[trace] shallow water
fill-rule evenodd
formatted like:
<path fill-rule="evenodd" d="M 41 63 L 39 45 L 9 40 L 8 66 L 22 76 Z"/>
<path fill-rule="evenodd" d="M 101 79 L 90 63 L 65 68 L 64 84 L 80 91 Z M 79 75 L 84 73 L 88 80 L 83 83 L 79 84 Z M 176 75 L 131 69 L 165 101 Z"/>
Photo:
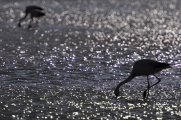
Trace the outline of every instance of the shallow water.
<path fill-rule="evenodd" d="M 179 0 L 103 0 L 58 0 L 60 1 L 53 0 L 49 1 L 37 0 L 28 1 L 20 0 L 16 1 L 6 0 L 2 0 L 0 6 L 0 76 L 1 80 L 0 85 L 0 118 L 3 119 L 23 120 L 48 119 L 56 120 L 60 119 L 77 120 L 89 119 L 108 120 L 131 119 L 143 120 L 148 119 L 155 119 L 159 120 L 166 119 L 181 119 L 180 88 L 181 86 L 180 77 L 181 39 L 181 11 L 180 6 L 181 4 Z M 170 63 L 177 65 L 170 69 L 162 71 L 158 76 L 162 81 L 150 90 L 150 95 L 148 101 L 143 101 L 142 97 L 142 93 L 146 88 L 147 83 L 145 77 L 137 77 L 129 83 L 120 88 L 121 95 L 116 101 L 113 91 L 118 83 L 126 78 L 130 73 L 132 64 L 137 60 L 147 58 Z M 45 8 L 46 16 L 40 20 L 38 26 L 34 24 L 33 28 L 27 30 L 28 21 L 23 22 L 21 29 L 17 27 L 18 21 L 23 14 L 24 7 L 31 4 L 36 4 Z M 153 85 L 156 81 L 155 77 L 150 76 Z"/>

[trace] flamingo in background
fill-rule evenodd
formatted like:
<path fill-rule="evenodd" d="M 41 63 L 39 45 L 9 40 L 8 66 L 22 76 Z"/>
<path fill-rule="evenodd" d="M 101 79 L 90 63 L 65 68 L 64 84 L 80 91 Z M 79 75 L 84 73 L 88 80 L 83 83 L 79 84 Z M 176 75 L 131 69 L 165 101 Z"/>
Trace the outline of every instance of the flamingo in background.
<path fill-rule="evenodd" d="M 26 19 L 27 16 L 30 15 L 30 19 L 31 19 L 29 23 L 28 28 L 31 28 L 33 26 L 31 25 L 34 19 L 35 18 L 39 18 L 45 16 L 45 13 L 43 12 L 43 8 L 42 8 L 38 6 L 33 5 L 31 6 L 27 6 L 25 10 L 25 16 L 19 20 L 18 26 L 21 27 L 21 22 Z"/>
<path fill-rule="evenodd" d="M 147 88 L 143 93 L 143 99 L 144 99 L 149 96 L 149 89 L 157 84 L 162 80 L 160 79 L 154 74 L 157 73 L 163 70 L 164 69 L 170 68 L 171 67 L 170 64 L 166 63 L 164 63 L 148 59 L 141 59 L 143 60 L 139 60 L 134 63 L 132 71 L 129 77 L 125 80 L 119 83 L 116 88 L 114 92 L 115 96 L 116 94 L 116 98 L 118 97 L 120 93 L 119 92 L 119 88 L 126 83 L 131 81 L 134 77 L 139 76 L 147 76 L 147 80 L 148 84 Z M 149 79 L 149 75 L 151 75 L 155 76 L 155 77 L 158 81 L 154 84 L 150 86 Z M 148 94 L 147 92 L 148 90 Z"/>

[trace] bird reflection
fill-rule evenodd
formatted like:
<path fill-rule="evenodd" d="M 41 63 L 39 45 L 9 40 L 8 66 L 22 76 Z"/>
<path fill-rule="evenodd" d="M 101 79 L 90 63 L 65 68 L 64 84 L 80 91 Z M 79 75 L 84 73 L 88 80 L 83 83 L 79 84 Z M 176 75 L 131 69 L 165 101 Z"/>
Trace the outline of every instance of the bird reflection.
<path fill-rule="evenodd" d="M 164 69 L 170 68 L 171 67 L 170 64 L 166 63 L 163 63 L 156 61 L 148 59 L 141 59 L 143 60 L 139 60 L 134 63 L 132 71 L 129 77 L 125 80 L 119 83 L 116 88 L 114 92 L 115 96 L 116 94 L 116 98 L 118 97 L 120 93 L 119 92 L 119 88 L 124 84 L 131 81 L 134 77 L 139 76 L 147 76 L 147 80 L 148 84 L 147 88 L 143 93 L 143 99 L 147 98 L 149 95 L 149 89 L 157 84 L 162 80 L 156 76 L 155 73 L 157 73 L 163 70 Z M 151 75 L 155 76 L 155 77 L 158 81 L 154 84 L 150 86 L 149 79 L 149 75 Z"/>

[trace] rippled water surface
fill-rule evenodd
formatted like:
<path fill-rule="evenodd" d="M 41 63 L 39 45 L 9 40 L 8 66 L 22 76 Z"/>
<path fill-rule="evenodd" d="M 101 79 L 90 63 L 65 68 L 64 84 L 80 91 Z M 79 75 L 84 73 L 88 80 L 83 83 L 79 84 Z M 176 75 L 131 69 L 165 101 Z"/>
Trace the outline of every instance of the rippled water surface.
<path fill-rule="evenodd" d="M 41 120 L 45 119 L 60 120 L 106 120 L 135 119 L 139 120 L 152 119 L 162 120 L 163 119 L 181 119 L 181 86 L 180 77 L 181 43 L 181 1 L 177 0 L 48 0 L 1 0 L 0 9 L 0 120 Z M 121 81 L 127 78 L 135 61 L 143 58 L 147 58 L 178 65 L 163 71 L 157 76 L 163 80 L 150 90 L 149 100 L 143 101 L 142 94 L 147 85 L 146 77 L 138 77 L 120 88 L 121 96 L 116 100 L 113 92 L 117 84 Z M 17 27 L 18 20 L 22 17 L 26 5 L 41 5 L 45 10 L 47 16 L 41 19 L 38 25 L 34 24 L 32 28 L 28 29 L 28 20 L 22 23 L 22 28 Z M 151 83 L 154 84 L 157 80 L 150 75 Z"/>

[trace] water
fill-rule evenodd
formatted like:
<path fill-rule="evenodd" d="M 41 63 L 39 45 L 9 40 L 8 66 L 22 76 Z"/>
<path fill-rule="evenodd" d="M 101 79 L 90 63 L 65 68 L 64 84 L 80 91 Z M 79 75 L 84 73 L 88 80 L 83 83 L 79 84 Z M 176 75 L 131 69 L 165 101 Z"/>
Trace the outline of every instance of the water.
<path fill-rule="evenodd" d="M 138 59 L 147 58 L 170 63 L 173 64 L 180 63 L 181 53 L 181 33 L 180 29 L 181 25 L 181 11 L 180 6 L 181 4 L 179 0 L 103 0 L 54 0 L 48 1 L 44 0 L 20 0 L 16 1 L 8 0 L 1 0 L 0 9 L 0 81 L 0 116 L 1 120 L 5 119 L 20 120 L 39 120 L 48 119 L 57 120 L 61 119 L 74 120 L 93 120 L 91 119 L 104 120 L 135 119 L 139 120 L 150 119 L 155 119 L 159 120 L 166 119 L 181 119 L 180 89 L 181 87 L 180 79 L 181 75 L 179 65 L 164 71 L 157 75 L 162 81 L 150 90 L 150 95 L 148 101 L 143 101 L 142 96 L 142 92 L 146 89 L 147 83 L 145 77 L 138 77 L 129 83 L 120 88 L 121 95 L 116 101 L 113 91 L 118 83 L 128 77 L 133 63 Z M 46 17 L 41 19 L 38 26 L 34 25 L 32 29 L 27 29 L 28 21 L 22 23 L 22 28 L 17 27 L 18 21 L 23 14 L 25 6 L 32 4 L 37 4 L 45 8 L 46 13 Z M 150 76 L 153 85 L 156 81 L 155 77 Z"/>

